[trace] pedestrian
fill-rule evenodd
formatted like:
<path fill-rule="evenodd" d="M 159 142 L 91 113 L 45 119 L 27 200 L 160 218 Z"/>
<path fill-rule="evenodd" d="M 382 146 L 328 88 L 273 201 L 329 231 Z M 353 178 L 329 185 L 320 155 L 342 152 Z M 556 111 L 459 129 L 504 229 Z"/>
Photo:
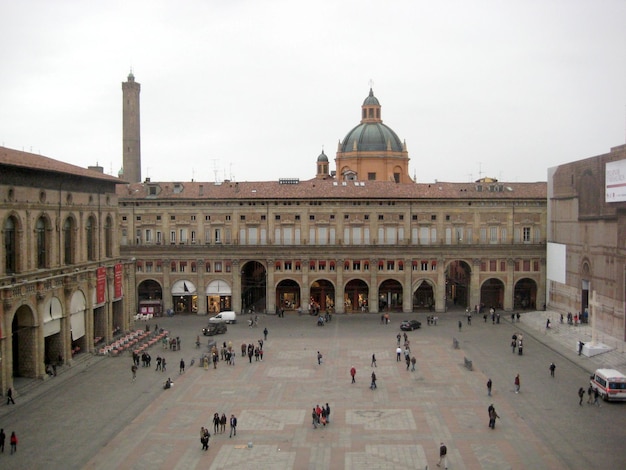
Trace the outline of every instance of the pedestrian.
<path fill-rule="evenodd" d="M 415 370 L 416 362 L 416 358 L 414 355 L 411 359 L 411 365 L 412 363 L 411 371 L 415 371 L 416 369 Z"/>
<path fill-rule="evenodd" d="M 326 413 L 326 420 L 328 425 L 330 422 L 330 418 L 329 420 L 330 414 L 330 408 L 328 403 L 326 403 L 325 411 Z"/>
<path fill-rule="evenodd" d="M 135 382 L 136 378 L 137 369 L 138 369 L 136 365 L 134 363 L 131 367 L 132 379 L 133 382 Z"/>
<path fill-rule="evenodd" d="M 196 339 L 196 347 L 197 349 L 200 348 L 200 341 L 199 334 Z"/>
<path fill-rule="evenodd" d="M 599 392 L 598 388 L 594 388 L 594 399 L 593 404 L 598 406 L 599 407 L 600 407 L 599 398 Z"/>
<path fill-rule="evenodd" d="M 209 447 L 209 443 L 210 435 L 208 428 L 201 428 L 203 429 L 201 439 L 202 446 L 202 450 L 203 450 L 207 451 Z"/>
<path fill-rule="evenodd" d="M 591 404 L 592 403 L 594 387 L 593 389 L 592 385 L 589 385 L 587 392 L 588 393 L 588 397 L 587 404 Z"/>
<path fill-rule="evenodd" d="M 444 468 L 447 469 L 447 448 L 443 442 L 440 443 L 439 456 L 439 461 L 437 464 L 438 467 L 441 467 L 443 463 Z"/>
<path fill-rule="evenodd" d="M 266 339 L 267 341 L 268 330 L 266 326 L 263 331 L 265 341 Z"/>
<path fill-rule="evenodd" d="M 246 343 L 242 343 L 241 348 L 241 356 L 244 357 L 246 356 L 247 346 L 247 344 Z"/>
<path fill-rule="evenodd" d="M 371 377 L 371 382 L 370 389 L 374 389 L 378 387 L 377 386 L 376 382 L 377 378 L 375 372 L 372 372 Z"/>
<path fill-rule="evenodd" d="M 317 357 L 318 365 L 321 365 L 322 361 L 322 355 L 319 350 L 318 352 L 317 350 Z"/>
<path fill-rule="evenodd" d="M 13 398 L 13 394 L 12 389 L 10 386 L 7 391 L 7 405 L 11 404 L 15 404 L 15 402 Z"/>
<path fill-rule="evenodd" d="M 515 392 L 516 394 L 519 393 L 520 389 L 520 378 L 519 373 L 518 373 L 515 378 L 514 381 L 515 388 Z"/>
<path fill-rule="evenodd" d="M 0 430 L 0 452 L 3 453 L 4 451 L 6 436 L 5 432 L 4 432 L 3 428 L 1 429 Z"/>
<path fill-rule="evenodd" d="M 236 437 L 236 433 L 237 419 L 234 414 L 231 414 L 230 421 L 230 433 L 229 438 L 233 436 L 234 434 Z"/>
<path fill-rule="evenodd" d="M 468 314 L 467 317 L 467 322 L 468 326 L 471 326 L 471 321 L 472 317 L 471 314 Z"/>
<path fill-rule="evenodd" d="M 18 440 L 14 430 L 11 434 L 10 439 L 10 452 L 11 456 L 12 454 L 17 452 L 17 448 Z"/>
<path fill-rule="evenodd" d="M 462 323 L 460 319 L 458 322 L 458 327 L 460 333 L 462 329 Z"/>
<path fill-rule="evenodd" d="M 489 396 L 493 396 L 491 395 L 492 387 L 492 381 L 490 377 L 487 382 L 488 397 Z"/>
<path fill-rule="evenodd" d="M 377 367 L 376 359 L 375 354 L 372 354 L 371 368 L 372 367 Z"/>
<path fill-rule="evenodd" d="M 401 339 L 401 335 L 399 332 L 397 335 L 397 345 L 400 346 Z"/>
<path fill-rule="evenodd" d="M 578 346 L 578 355 L 581 356 L 585 343 L 581 341 L 579 341 Z"/>
<path fill-rule="evenodd" d="M 494 407 L 492 403 L 488 408 L 489 418 L 489 426 L 491 429 L 495 429 L 495 422 L 498 417 L 499 419 L 499 415 L 496 412 Z"/>
<path fill-rule="evenodd" d="M 397 362 L 399 362 L 401 361 L 402 349 L 398 346 L 396 350 Z"/>
<path fill-rule="evenodd" d="M 179 374 L 181 374 L 185 372 L 185 363 L 183 358 L 181 358 L 179 365 Z"/>
<path fill-rule="evenodd" d="M 551 377 L 555 378 L 555 369 L 556 367 L 554 363 L 552 362 L 549 367 Z"/>
<path fill-rule="evenodd" d="M 161 370 L 161 366 L 162 360 L 160 356 L 157 356 L 156 363 L 156 367 L 155 371 Z"/>
<path fill-rule="evenodd" d="M 176 349 L 179 350 L 181 349 L 181 342 L 180 337 L 176 337 Z"/>
<path fill-rule="evenodd" d="M 354 366 L 352 366 L 350 370 L 351 379 L 352 379 L 351 383 L 355 383 L 355 380 L 356 370 Z"/>
<path fill-rule="evenodd" d="M 405 354 L 406 370 L 409 370 L 411 362 L 409 354 Z"/>
<path fill-rule="evenodd" d="M 523 355 L 523 343 L 522 339 L 519 339 L 518 342 L 518 355 Z"/>
<path fill-rule="evenodd" d="M 165 372 L 166 370 L 166 360 L 164 356 L 161 361 L 161 368 L 162 372 Z"/>
<path fill-rule="evenodd" d="M 584 395 L 585 392 L 583 387 L 580 387 L 578 391 L 579 401 L 579 405 L 582 406 L 583 399 Z M 590 399 L 591 398 L 591 394 L 589 394 Z"/>
<path fill-rule="evenodd" d="M 316 429 L 317 428 L 318 418 L 315 407 L 313 407 L 312 412 L 312 424 L 314 429 Z"/>
<path fill-rule="evenodd" d="M 220 422 L 220 418 L 219 413 L 215 412 L 213 416 L 214 434 L 216 434 L 219 432 Z"/>
<path fill-rule="evenodd" d="M 227 422 L 227 418 L 224 412 L 221 416 L 220 419 L 220 433 L 225 433 L 226 426 Z"/>

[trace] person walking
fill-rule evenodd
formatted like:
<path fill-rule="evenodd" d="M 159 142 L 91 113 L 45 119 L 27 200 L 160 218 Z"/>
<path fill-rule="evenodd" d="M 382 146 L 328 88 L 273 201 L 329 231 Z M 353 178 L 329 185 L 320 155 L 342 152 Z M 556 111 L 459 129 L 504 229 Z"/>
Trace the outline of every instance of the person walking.
<path fill-rule="evenodd" d="M 352 366 L 350 370 L 351 379 L 351 383 L 355 383 L 355 380 L 356 370 L 354 366 Z"/>
<path fill-rule="evenodd" d="M 374 389 L 378 387 L 377 386 L 376 382 L 377 378 L 375 372 L 372 372 L 371 377 L 371 382 L 370 389 Z"/>
<path fill-rule="evenodd" d="M 588 395 L 588 397 L 587 404 L 591 404 L 593 399 L 593 392 L 594 390 L 592 386 L 590 384 L 587 391 Z"/>
<path fill-rule="evenodd" d="M 398 333 L 396 339 L 397 337 L 397 346 L 400 346 L 401 340 L 401 335 L 402 334 Z"/>
<path fill-rule="evenodd" d="M 236 435 L 237 419 L 234 414 L 231 414 L 230 421 L 230 433 L 229 438 L 232 438 L 233 435 L 237 436 Z"/>
<path fill-rule="evenodd" d="M 460 319 L 458 322 L 458 329 L 460 333 L 462 329 L 462 322 Z"/>
<path fill-rule="evenodd" d="M 594 391 L 594 399 L 593 404 L 599 407 L 600 407 L 599 398 L 599 392 L 598 388 L 595 388 Z"/>
<path fill-rule="evenodd" d="M 375 354 L 372 354 L 371 368 L 372 367 L 377 367 L 376 359 Z"/>
<path fill-rule="evenodd" d="M 267 341 L 268 331 L 267 327 L 266 326 L 263 331 L 265 341 L 266 339 Z"/>
<path fill-rule="evenodd" d="M 416 370 L 415 365 L 416 367 L 416 358 L 414 355 L 411 359 L 411 365 L 412 363 L 411 371 L 415 371 Z"/>
<path fill-rule="evenodd" d="M 582 406 L 583 399 L 584 395 L 585 392 L 583 387 L 580 387 L 578 391 L 579 401 L 579 405 Z M 590 396 L 591 398 L 591 393 Z"/>
<path fill-rule="evenodd" d="M 446 470 L 447 468 L 447 448 L 443 442 L 440 443 L 439 454 L 439 461 L 437 464 L 438 467 L 441 467 L 443 465 Z"/>
<path fill-rule="evenodd" d="M 402 348 L 398 346 L 396 350 L 397 362 L 401 362 Z"/>
<path fill-rule="evenodd" d="M 495 429 L 495 422 L 498 417 L 499 419 L 499 416 L 495 410 L 495 408 L 492 403 L 488 408 L 489 420 L 489 426 L 491 429 Z"/>
<path fill-rule="evenodd" d="M 549 367 L 551 377 L 555 378 L 555 369 L 556 367 L 554 363 L 552 362 Z"/>
<path fill-rule="evenodd" d="M 132 380 L 134 383 L 136 380 L 137 367 L 138 366 L 134 364 L 131 366 Z"/>
<path fill-rule="evenodd" d="M 220 433 L 225 433 L 226 426 L 227 422 L 227 418 L 224 412 L 221 416 L 220 419 Z"/>
<path fill-rule="evenodd" d="M 520 377 L 518 372 L 514 380 L 515 392 L 516 394 L 519 393 L 520 389 Z"/>
<path fill-rule="evenodd" d="M 318 421 L 318 416 L 315 407 L 313 407 L 312 412 L 312 424 L 314 429 L 318 428 L 317 427 Z"/>
<path fill-rule="evenodd" d="M 166 371 L 166 360 L 164 356 L 161 361 L 161 371 L 164 372 Z"/>
<path fill-rule="evenodd" d="M 6 436 L 5 432 L 4 432 L 3 428 L 1 429 L 0 430 L 0 452 L 3 453 L 4 451 Z"/>
<path fill-rule="evenodd" d="M 202 449 L 202 450 L 207 451 L 209 447 L 210 432 L 209 432 L 208 428 L 201 428 L 203 429 L 201 437 Z"/>
<path fill-rule="evenodd" d="M 185 362 L 183 358 L 181 358 L 179 365 L 179 375 L 185 372 Z"/>
<path fill-rule="evenodd" d="M 318 365 L 321 365 L 322 361 L 322 355 L 319 350 L 318 352 L 317 350 L 317 357 Z"/>
<path fill-rule="evenodd" d="M 18 440 L 14 430 L 11 434 L 10 439 L 10 452 L 11 456 L 12 454 L 17 452 L 17 448 Z"/>
<path fill-rule="evenodd" d="M 12 389 L 10 386 L 7 391 L 7 405 L 11 404 L 15 404 L 15 402 L 13 398 L 13 394 Z"/>
<path fill-rule="evenodd" d="M 487 385 L 488 395 L 489 396 L 493 396 L 491 395 L 492 387 L 492 382 L 491 378 L 489 378 L 486 385 Z"/>

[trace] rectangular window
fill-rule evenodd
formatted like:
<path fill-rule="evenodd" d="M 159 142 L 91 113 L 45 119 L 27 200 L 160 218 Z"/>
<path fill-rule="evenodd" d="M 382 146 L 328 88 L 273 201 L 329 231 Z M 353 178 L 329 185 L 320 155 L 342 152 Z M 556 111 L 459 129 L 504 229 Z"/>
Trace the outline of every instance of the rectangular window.
<path fill-rule="evenodd" d="M 318 267 L 320 271 L 324 271 L 326 267 L 326 261 L 319 261 L 318 263 Z"/>
<path fill-rule="evenodd" d="M 529 227 L 523 227 L 523 242 L 526 243 L 530 242 L 531 232 L 531 228 Z"/>
<path fill-rule="evenodd" d="M 361 264 L 360 260 L 354 260 L 352 263 L 352 269 L 355 271 L 360 271 L 361 269 Z"/>
<path fill-rule="evenodd" d="M 284 269 L 287 271 L 291 271 L 292 269 L 292 262 L 290 261 L 285 261 L 284 264 Z"/>
<path fill-rule="evenodd" d="M 196 271 L 197 273 L 197 266 L 196 262 L 191 262 L 191 272 L 195 273 Z"/>
<path fill-rule="evenodd" d="M 180 238 L 180 244 L 187 243 L 187 236 L 188 232 L 187 229 L 181 229 L 179 230 Z"/>
<path fill-rule="evenodd" d="M 149 262 L 146 262 L 146 267 L 145 265 L 146 271 L 147 273 L 151 273 L 153 270 L 153 264 L 150 260 Z"/>
<path fill-rule="evenodd" d="M 533 271 L 538 272 L 540 270 L 539 267 L 539 261 L 535 261 L 537 260 L 533 261 Z"/>
<path fill-rule="evenodd" d="M 487 230 L 485 227 L 481 227 L 483 228 L 480 228 L 480 242 L 482 243 L 486 243 L 487 241 Z"/>
<path fill-rule="evenodd" d="M 191 215 L 190 218 L 191 221 L 195 221 L 196 220 L 196 216 L 195 215 Z"/>
<path fill-rule="evenodd" d="M 205 262 L 205 272 L 210 273 L 211 271 L 211 263 L 209 262 Z"/>
<path fill-rule="evenodd" d="M 373 181 L 377 180 L 376 179 L 376 173 L 374 172 L 368 172 L 368 180 Z"/>
<path fill-rule="evenodd" d="M 157 221 L 161 221 L 161 215 L 157 215 L 156 218 Z"/>
<path fill-rule="evenodd" d="M 146 229 L 145 234 L 145 242 L 147 243 L 151 243 L 153 242 L 152 231 L 151 229 Z"/>
<path fill-rule="evenodd" d="M 387 263 L 387 270 L 390 271 L 394 270 L 395 268 L 395 261 L 391 260 L 388 260 Z"/>
<path fill-rule="evenodd" d="M 505 261 L 501 261 L 500 264 L 500 271 L 505 272 L 506 270 L 506 263 Z"/>
<path fill-rule="evenodd" d="M 180 272 L 186 272 L 187 262 L 183 261 L 179 262 Z"/>
<path fill-rule="evenodd" d="M 136 221 L 141 221 L 141 216 L 136 216 Z"/>
<path fill-rule="evenodd" d="M 218 262 L 220 261 L 216 262 L 215 261 L 214 266 L 215 272 L 222 272 L 222 262 Z"/>
<path fill-rule="evenodd" d="M 230 221 L 231 220 L 231 216 L 230 215 L 226 215 L 225 218 L 226 221 Z"/>
<path fill-rule="evenodd" d="M 383 214 L 379 214 L 378 216 L 378 220 L 380 221 L 384 220 L 384 216 Z"/>
<path fill-rule="evenodd" d="M 497 261 L 495 260 L 490 260 L 489 263 L 489 270 L 492 271 L 492 272 L 497 270 Z"/>
<path fill-rule="evenodd" d="M 192 244 L 195 244 L 197 242 L 196 231 L 191 231 L 191 240 Z"/>
<path fill-rule="evenodd" d="M 420 264 L 421 264 L 421 271 L 427 271 L 428 269 L 428 261 L 422 260 Z"/>
<path fill-rule="evenodd" d="M 170 218 L 171 221 L 173 221 L 177 218 L 176 217 L 175 215 L 171 215 Z"/>
<path fill-rule="evenodd" d="M 176 231 L 171 231 L 170 234 L 170 242 L 171 244 L 175 244 L 176 242 Z"/>
<path fill-rule="evenodd" d="M 524 260 L 523 263 L 523 271 L 530 271 L 530 260 Z"/>
<path fill-rule="evenodd" d="M 489 239 L 490 243 L 497 243 L 498 241 L 498 228 L 496 227 L 490 227 L 489 230 L 490 236 L 489 234 Z"/>
<path fill-rule="evenodd" d="M 222 243 L 222 240 L 221 235 L 222 237 L 221 228 L 220 230 L 219 228 L 214 230 L 214 241 L 217 245 L 218 244 Z"/>
<path fill-rule="evenodd" d="M 501 243 L 507 243 L 507 234 L 508 236 L 507 230 L 506 228 L 502 228 L 501 231 L 501 237 L 500 239 Z"/>
<path fill-rule="evenodd" d="M 240 215 L 240 221 L 244 221 L 246 220 L 246 216 L 244 215 Z"/>
<path fill-rule="evenodd" d="M 170 271 L 173 272 L 177 272 L 177 263 L 174 261 L 173 260 L 170 264 Z"/>

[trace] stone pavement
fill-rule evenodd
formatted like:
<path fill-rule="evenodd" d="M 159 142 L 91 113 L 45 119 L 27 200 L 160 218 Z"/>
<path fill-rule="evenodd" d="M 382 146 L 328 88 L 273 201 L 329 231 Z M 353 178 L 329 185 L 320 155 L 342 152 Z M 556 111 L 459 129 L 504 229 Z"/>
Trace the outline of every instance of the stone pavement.
<path fill-rule="evenodd" d="M 503 315 L 502 325 L 484 324 L 476 318 L 459 333 L 456 322 L 464 317 L 462 312 L 447 312 L 436 327 L 426 325 L 424 314 L 418 314 L 423 329 L 408 333 L 413 354 L 417 356 L 417 372 L 407 371 L 404 362 L 396 362 L 395 352 L 399 321 L 414 314 L 392 314 L 391 325 L 382 325 L 377 314 L 338 315 L 324 327 L 316 327 L 314 317 L 291 315 L 281 318 L 260 315 L 260 328 L 249 329 L 244 317 L 216 341 L 231 341 L 238 352 L 241 342 L 257 342 L 265 325 L 270 330 L 262 363 L 238 356 L 233 367 L 220 362 L 216 370 L 195 366 L 178 375 L 178 359 L 198 358 L 200 352 L 191 345 L 207 318 L 179 317 L 159 319 L 159 324 L 184 339 L 181 353 L 152 347 L 153 364 L 158 353 L 167 356 L 170 370 L 166 374 L 140 368 L 136 384 L 130 380 L 130 357 L 86 359 L 68 371 L 17 396 L 16 406 L 0 406 L 0 426 L 21 436 L 18 455 L 0 455 L 1 468 L 176 469 L 200 468 L 219 469 L 412 469 L 437 468 L 439 442 L 447 443 L 449 469 L 501 469 L 624 468 L 626 461 L 624 420 L 626 405 L 609 403 L 600 408 L 579 407 L 575 395 L 578 384 L 585 385 L 588 371 L 607 364 L 619 368 L 625 359 L 619 349 L 595 358 L 578 357 L 573 345 L 587 327 L 556 328 L 545 333 L 545 312 L 522 313 L 521 322 L 511 325 Z M 239 423 L 236 437 L 213 433 L 211 418 L 214 412 L 237 415 Z M 330 425 L 313 429 L 311 407 L 328 402 L 332 408 Z M 524 331 L 528 350 L 524 357 L 512 356 L 509 346 L 511 331 Z M 209 452 L 200 451 L 199 427 L 208 426 L 212 434 Z M 500 417 L 494 431 L 487 427 L 487 405 L 494 403 Z M 370 391 L 371 353 L 377 356 L 378 389 Z M 522 394 L 512 394 L 512 377 L 518 370 L 522 377 Z M 557 360 L 557 379 L 547 379 L 547 363 Z M 494 378 L 494 396 L 486 397 L 486 377 Z M 176 382 L 171 390 L 162 390 L 161 385 L 168 375 Z M 350 366 L 357 367 L 356 384 L 350 384 Z M 464 357 L 473 359 L 474 371 L 464 368 Z M 452 349 L 452 337 L 459 338 L 460 349 Z M 317 365 L 317 350 L 324 354 L 323 365 Z"/>

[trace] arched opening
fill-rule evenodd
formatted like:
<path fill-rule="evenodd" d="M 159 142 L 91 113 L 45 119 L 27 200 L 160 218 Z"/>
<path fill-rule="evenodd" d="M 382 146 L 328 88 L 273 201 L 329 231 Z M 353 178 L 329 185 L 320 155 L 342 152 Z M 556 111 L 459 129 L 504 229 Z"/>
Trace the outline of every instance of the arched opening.
<path fill-rule="evenodd" d="M 44 362 L 47 368 L 53 365 L 59 365 L 63 363 L 63 343 L 61 329 L 61 324 L 63 313 L 62 304 L 58 298 L 53 297 L 46 302 L 44 308 L 43 321 L 44 343 Z"/>
<path fill-rule="evenodd" d="M 86 300 L 84 294 L 80 291 L 76 291 L 72 296 L 70 303 L 70 308 L 71 342 L 71 351 L 72 357 L 76 355 L 87 351 L 86 334 L 85 328 L 86 322 Z"/>
<path fill-rule="evenodd" d="M 515 284 L 514 293 L 514 309 L 536 309 L 537 284 L 533 279 L 525 278 L 520 280 Z"/>
<path fill-rule="evenodd" d="M 105 236 L 105 257 L 109 258 L 113 256 L 113 225 L 111 217 L 107 216 L 105 223 L 104 238 Z"/>
<path fill-rule="evenodd" d="M 196 286 L 190 281 L 185 279 L 177 281 L 173 284 L 171 289 L 172 301 L 175 313 L 197 313 L 198 309 L 197 304 L 197 293 Z"/>
<path fill-rule="evenodd" d="M 369 311 L 369 287 L 363 280 L 355 279 L 348 282 L 345 287 L 344 294 L 344 307 L 346 312 L 355 311 Z"/>
<path fill-rule="evenodd" d="M 481 304 L 488 308 L 503 308 L 504 302 L 504 283 L 500 280 L 495 278 L 491 278 L 482 283 L 480 299 Z"/>
<path fill-rule="evenodd" d="M 50 240 L 48 234 L 48 223 L 45 217 L 42 216 L 37 219 L 35 228 L 36 238 L 36 265 L 38 269 L 46 269 L 49 265 L 48 257 Z"/>
<path fill-rule="evenodd" d="M 300 288 L 299 284 L 295 280 L 287 279 L 280 282 L 279 283 L 276 288 L 276 312 L 278 313 L 279 309 L 283 309 L 289 311 L 298 309 L 301 305 Z"/>
<path fill-rule="evenodd" d="M 388 279 L 381 283 L 378 290 L 378 301 L 379 311 L 389 311 L 402 312 L 402 298 L 403 292 L 402 285 L 397 280 Z"/>
<path fill-rule="evenodd" d="M 454 260 L 449 263 L 446 269 L 446 301 L 452 301 L 453 305 L 457 305 L 463 307 L 467 307 L 470 302 L 471 269 L 468 263 L 462 260 Z"/>
<path fill-rule="evenodd" d="M 323 279 L 312 282 L 310 289 L 309 312 L 312 314 L 319 313 L 319 311 L 334 311 L 335 305 L 335 289 L 333 284 L 330 281 Z"/>
<path fill-rule="evenodd" d="M 207 285 L 206 292 L 207 312 L 210 314 L 216 314 L 220 312 L 232 310 L 232 290 L 229 284 L 222 280 L 214 280 Z"/>
<path fill-rule="evenodd" d="M 85 230 L 86 228 L 86 247 L 87 257 L 88 261 L 96 261 L 96 224 L 94 216 L 90 216 L 87 220 Z"/>
<path fill-rule="evenodd" d="M 138 304 L 137 312 L 143 314 L 152 314 L 155 316 L 160 316 L 163 312 L 163 302 L 162 287 L 157 281 L 150 279 L 146 279 L 139 284 L 137 288 Z"/>
<path fill-rule="evenodd" d="M 427 280 L 423 280 L 419 282 L 417 289 L 414 291 L 413 298 L 413 311 L 426 309 L 429 311 L 433 311 L 435 303 L 434 288 Z"/>
<path fill-rule="evenodd" d="M 4 247 L 5 269 L 5 273 L 9 275 L 17 273 L 18 260 L 18 248 L 17 231 L 18 223 L 15 217 L 11 216 L 6 219 L 3 227 L 4 237 Z"/>
<path fill-rule="evenodd" d="M 36 342 L 36 329 L 34 325 L 34 314 L 28 305 L 22 305 L 17 309 L 12 322 L 12 329 L 11 333 L 12 339 L 12 364 L 14 377 L 22 377 L 35 378 L 37 374 L 36 366 L 37 360 L 35 356 L 36 350 L 33 346 Z"/>
<path fill-rule="evenodd" d="M 75 221 L 71 216 L 65 219 L 63 227 L 63 257 L 65 265 L 70 265 L 75 263 Z"/>
<path fill-rule="evenodd" d="M 251 310 L 257 312 L 265 312 L 267 307 L 266 294 L 267 273 L 263 264 L 256 261 L 252 261 L 246 263 L 242 268 L 241 275 L 242 309 L 245 311 Z"/>

